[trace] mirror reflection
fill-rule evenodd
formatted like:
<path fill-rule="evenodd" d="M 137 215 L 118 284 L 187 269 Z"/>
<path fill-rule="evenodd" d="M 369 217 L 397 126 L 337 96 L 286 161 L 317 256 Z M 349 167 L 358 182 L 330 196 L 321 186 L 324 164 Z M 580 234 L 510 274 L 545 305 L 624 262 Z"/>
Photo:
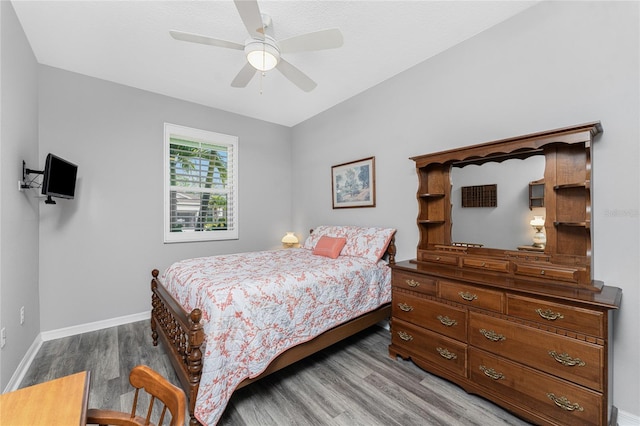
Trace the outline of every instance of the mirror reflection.
<path fill-rule="evenodd" d="M 451 168 L 452 242 L 457 243 L 480 244 L 484 247 L 514 250 L 522 246 L 532 246 L 536 229 L 530 224 L 534 216 L 546 216 L 544 207 L 529 208 L 529 183 L 540 179 L 544 176 L 545 162 L 545 155 L 534 155 L 525 159 L 510 159 L 500 162 L 488 162 L 480 165 L 470 164 L 459 166 L 455 165 Z M 497 184 L 497 207 L 462 207 L 462 187 Z"/>

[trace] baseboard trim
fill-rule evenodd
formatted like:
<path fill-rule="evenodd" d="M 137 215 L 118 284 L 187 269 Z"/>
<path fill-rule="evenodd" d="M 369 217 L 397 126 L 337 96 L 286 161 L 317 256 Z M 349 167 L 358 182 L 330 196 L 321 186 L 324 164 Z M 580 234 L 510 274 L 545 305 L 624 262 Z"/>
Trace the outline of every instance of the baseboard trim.
<path fill-rule="evenodd" d="M 635 426 L 640 425 L 640 416 L 621 410 L 618 410 L 617 423 L 618 426 Z"/>
<path fill-rule="evenodd" d="M 139 321 L 150 319 L 150 311 L 140 313 L 89 323 L 79 325 L 50 331 L 42 332 L 42 339 L 44 342 L 57 339 L 99 330 L 112 327 Z"/>
<path fill-rule="evenodd" d="M 150 311 L 124 316 L 65 328 L 39 333 L 18 366 L 3 392 L 10 392 L 18 389 L 24 377 L 44 342 L 57 339 L 99 330 L 112 327 L 150 319 L 151 315 Z"/>
<path fill-rule="evenodd" d="M 18 389 L 27 371 L 37 354 L 43 343 L 41 334 L 38 334 L 24 356 L 8 383 L 3 392 L 4 393 L 14 391 Z"/>

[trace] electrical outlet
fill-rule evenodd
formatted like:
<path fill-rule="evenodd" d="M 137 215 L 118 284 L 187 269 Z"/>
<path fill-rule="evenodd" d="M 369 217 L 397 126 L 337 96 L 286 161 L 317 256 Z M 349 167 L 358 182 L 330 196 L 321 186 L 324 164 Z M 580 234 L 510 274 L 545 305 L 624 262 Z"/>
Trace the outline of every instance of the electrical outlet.
<path fill-rule="evenodd" d="M 5 346 L 6 342 L 6 328 L 2 327 L 4 328 L 0 329 L 0 348 L 2 348 Z"/>
<path fill-rule="evenodd" d="M 25 320 L 25 309 L 23 305 L 20 309 L 20 323 L 21 325 L 24 324 Z"/>
<path fill-rule="evenodd" d="M 24 188 L 23 187 L 23 182 L 20 180 L 18 180 L 18 189 L 21 193 L 22 192 Z"/>

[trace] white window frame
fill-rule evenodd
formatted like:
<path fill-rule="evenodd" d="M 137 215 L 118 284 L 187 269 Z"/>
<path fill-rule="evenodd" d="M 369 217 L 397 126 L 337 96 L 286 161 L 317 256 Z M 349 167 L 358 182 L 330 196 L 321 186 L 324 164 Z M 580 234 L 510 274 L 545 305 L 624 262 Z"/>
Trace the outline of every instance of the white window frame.
<path fill-rule="evenodd" d="M 238 137 L 224 134 L 167 123 L 164 123 L 164 157 L 163 161 L 164 177 L 164 243 L 202 241 L 213 241 L 238 239 L 238 175 Z M 170 147 L 172 138 L 178 138 L 190 141 L 208 144 L 225 146 L 230 154 L 228 162 L 232 171 L 228 172 L 231 182 L 228 186 L 226 192 L 230 200 L 227 208 L 231 224 L 224 230 L 181 232 L 171 232 L 171 190 L 176 188 L 171 188 Z"/>

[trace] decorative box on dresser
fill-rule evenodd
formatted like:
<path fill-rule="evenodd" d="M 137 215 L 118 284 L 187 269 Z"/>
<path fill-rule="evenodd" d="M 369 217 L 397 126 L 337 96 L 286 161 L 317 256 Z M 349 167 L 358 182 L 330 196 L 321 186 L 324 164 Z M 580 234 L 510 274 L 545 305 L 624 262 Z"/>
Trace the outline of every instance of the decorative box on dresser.
<path fill-rule="evenodd" d="M 413 158 L 419 178 L 417 224 L 421 234 L 416 259 L 397 263 L 393 267 L 393 289 L 390 356 L 409 359 L 422 368 L 458 384 L 468 392 L 480 395 L 536 424 L 573 425 L 615 425 L 617 413 L 612 401 L 609 379 L 612 375 L 612 313 L 620 306 L 621 290 L 594 280 L 591 274 L 591 142 L 603 130 L 599 122 L 502 140 Z M 532 155 L 545 155 L 544 192 L 546 247 L 542 248 L 485 248 L 478 244 L 451 242 L 451 167 L 514 158 L 525 158 Z"/>

